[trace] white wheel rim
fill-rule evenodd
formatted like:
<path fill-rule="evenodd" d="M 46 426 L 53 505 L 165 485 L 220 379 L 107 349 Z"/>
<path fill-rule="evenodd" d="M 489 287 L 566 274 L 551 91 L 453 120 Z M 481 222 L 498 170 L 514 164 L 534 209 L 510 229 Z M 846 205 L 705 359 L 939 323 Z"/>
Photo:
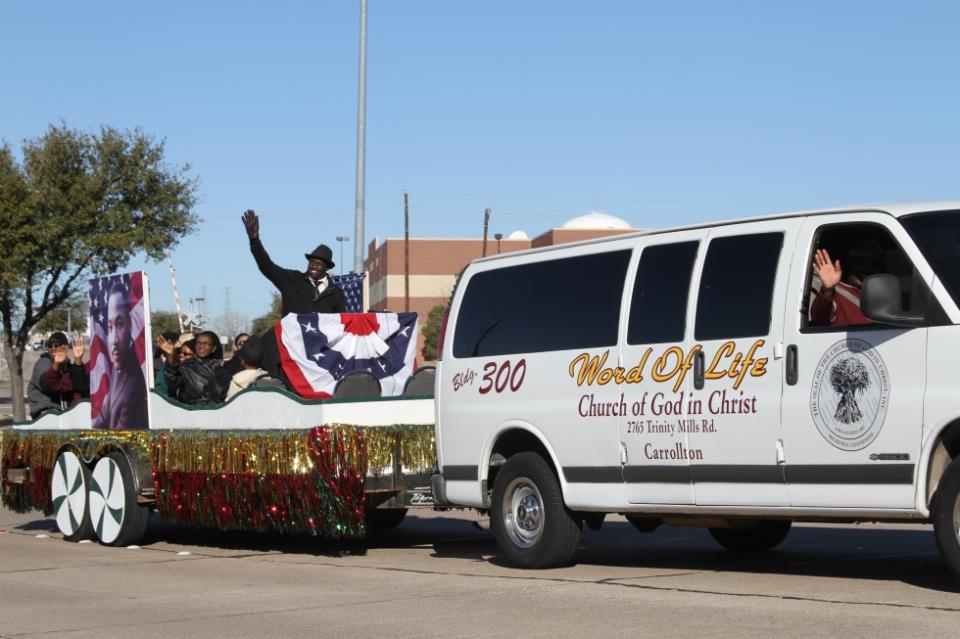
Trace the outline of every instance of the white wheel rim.
<path fill-rule="evenodd" d="M 66 536 L 74 535 L 80 527 L 87 504 L 87 489 L 82 470 L 82 463 L 75 453 L 67 451 L 59 455 L 55 465 L 51 487 L 51 498 L 58 528 Z"/>
<path fill-rule="evenodd" d="M 960 498 L 957 498 L 954 503 L 953 516 L 953 530 L 956 542 L 960 546 Z"/>
<path fill-rule="evenodd" d="M 536 484 L 524 477 L 518 477 L 511 482 L 506 489 L 502 512 L 507 535 L 512 543 L 521 548 L 526 549 L 535 546 L 540 540 L 544 528 L 545 516 L 542 497 Z"/>
<path fill-rule="evenodd" d="M 100 540 L 105 543 L 111 543 L 117 539 L 122 528 L 124 519 L 125 489 L 118 464 L 112 458 L 104 457 L 99 460 L 93 470 L 90 489 L 90 514 L 94 529 Z"/>

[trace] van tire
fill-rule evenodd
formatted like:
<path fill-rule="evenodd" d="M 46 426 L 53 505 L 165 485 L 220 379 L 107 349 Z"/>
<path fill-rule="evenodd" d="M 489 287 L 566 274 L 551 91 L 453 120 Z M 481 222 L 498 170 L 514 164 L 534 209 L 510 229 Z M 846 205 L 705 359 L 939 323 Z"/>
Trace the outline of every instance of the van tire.
<path fill-rule="evenodd" d="M 771 550 L 782 542 L 790 531 L 792 522 L 788 520 L 759 520 L 746 527 L 724 528 L 709 528 L 709 532 L 716 542 L 729 551 L 740 552 L 761 552 Z"/>
<path fill-rule="evenodd" d="M 941 556 L 955 575 L 960 579 L 960 457 L 956 457 L 949 465 L 943 475 L 933 499 L 932 517 L 935 537 Z"/>
<path fill-rule="evenodd" d="M 509 565 L 531 569 L 550 568 L 569 564 L 579 544 L 582 522 L 565 506 L 559 483 L 552 469 L 539 454 L 531 452 L 523 452 L 510 457 L 497 473 L 494 483 L 490 518 L 494 535 L 503 557 Z"/>

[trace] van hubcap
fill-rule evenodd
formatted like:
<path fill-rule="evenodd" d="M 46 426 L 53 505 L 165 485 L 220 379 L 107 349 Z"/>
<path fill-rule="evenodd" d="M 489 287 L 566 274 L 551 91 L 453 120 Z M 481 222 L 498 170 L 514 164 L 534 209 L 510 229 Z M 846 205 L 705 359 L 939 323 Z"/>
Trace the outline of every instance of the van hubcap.
<path fill-rule="evenodd" d="M 534 546 L 539 540 L 543 532 L 544 516 L 541 494 L 536 486 L 526 478 L 515 478 L 508 486 L 502 508 L 506 532 L 512 543 L 521 548 L 528 548 Z"/>
<path fill-rule="evenodd" d="M 953 512 L 953 528 L 956 540 L 958 545 L 960 545 L 960 497 L 959 495 L 955 502 Z"/>

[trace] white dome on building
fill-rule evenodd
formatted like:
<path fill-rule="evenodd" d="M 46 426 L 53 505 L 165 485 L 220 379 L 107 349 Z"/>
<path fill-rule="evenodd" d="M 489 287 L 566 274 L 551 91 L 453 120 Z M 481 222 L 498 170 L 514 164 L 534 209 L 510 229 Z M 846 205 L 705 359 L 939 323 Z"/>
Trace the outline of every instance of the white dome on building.
<path fill-rule="evenodd" d="M 615 217 L 604 212 L 593 210 L 586 214 L 569 220 L 563 224 L 561 228 L 566 229 L 628 229 L 632 228 L 628 222 L 620 218 Z"/>
<path fill-rule="evenodd" d="M 509 234 L 506 239 L 511 240 L 525 240 L 529 239 L 527 234 L 523 230 L 518 230 Z"/>

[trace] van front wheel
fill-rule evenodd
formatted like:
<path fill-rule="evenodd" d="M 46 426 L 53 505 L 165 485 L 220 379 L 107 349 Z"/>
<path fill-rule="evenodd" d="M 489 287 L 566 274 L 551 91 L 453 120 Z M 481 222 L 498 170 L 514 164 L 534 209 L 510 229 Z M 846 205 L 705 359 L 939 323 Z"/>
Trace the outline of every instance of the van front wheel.
<path fill-rule="evenodd" d="M 960 457 L 953 460 L 943 475 L 934 497 L 932 512 L 932 516 L 936 540 L 941 556 L 955 575 L 960 578 Z"/>
<path fill-rule="evenodd" d="M 735 552 L 760 552 L 770 550 L 780 544 L 788 534 L 791 527 L 791 521 L 785 520 L 761 520 L 744 527 L 722 528 L 710 528 L 709 532 L 716 542 L 726 549 Z"/>
<path fill-rule="evenodd" d="M 580 542 L 581 522 L 565 506 L 558 481 L 549 465 L 537 453 L 525 452 L 510 457 L 497 474 L 494 482 L 491 513 L 491 523 L 498 546 L 509 564 L 524 568 L 546 568 L 569 564 Z"/>

